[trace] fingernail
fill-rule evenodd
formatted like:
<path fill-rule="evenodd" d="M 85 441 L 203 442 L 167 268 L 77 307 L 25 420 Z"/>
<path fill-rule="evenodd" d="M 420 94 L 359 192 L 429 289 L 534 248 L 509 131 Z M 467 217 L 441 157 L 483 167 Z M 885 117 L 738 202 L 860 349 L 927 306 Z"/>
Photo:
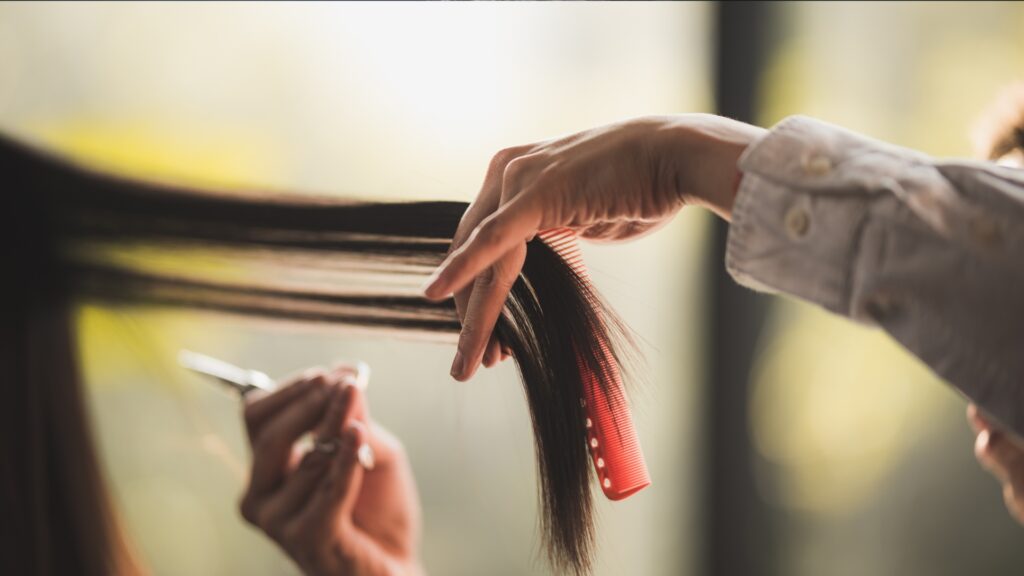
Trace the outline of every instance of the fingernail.
<path fill-rule="evenodd" d="M 367 389 L 371 373 L 371 369 L 368 363 L 360 361 L 356 363 L 357 371 L 357 387 L 361 390 L 365 391 Z"/>
<path fill-rule="evenodd" d="M 432 289 L 436 283 L 439 276 L 436 269 L 423 283 L 420 288 L 421 292 L 427 297 L 431 297 L 432 293 Z"/>
<path fill-rule="evenodd" d="M 986 429 L 981 431 L 978 435 L 976 442 L 976 450 L 983 453 L 983 452 L 987 451 L 990 446 L 991 440 L 991 435 L 990 431 Z"/>
<path fill-rule="evenodd" d="M 375 465 L 375 455 L 371 446 L 364 440 L 355 450 L 355 455 L 358 462 L 365 470 L 372 470 Z M 365 424 L 357 420 L 353 420 L 348 426 L 345 433 L 346 437 L 346 441 L 350 443 L 349 447 L 355 444 L 360 438 L 365 439 L 368 433 Z"/>
<path fill-rule="evenodd" d="M 458 350 L 453 361 L 450 372 L 451 376 L 456 379 L 460 379 L 464 373 L 465 367 L 465 360 L 461 351 Z"/>
<path fill-rule="evenodd" d="M 425 281 L 421 288 L 423 295 L 427 298 L 433 300 L 440 300 L 450 295 L 443 289 L 444 287 L 441 278 L 440 270 L 437 270 Z"/>
<path fill-rule="evenodd" d="M 370 471 L 374 469 L 375 465 L 375 455 L 371 446 L 367 443 L 363 443 L 357 450 L 357 459 L 360 464 L 365 470 Z"/>

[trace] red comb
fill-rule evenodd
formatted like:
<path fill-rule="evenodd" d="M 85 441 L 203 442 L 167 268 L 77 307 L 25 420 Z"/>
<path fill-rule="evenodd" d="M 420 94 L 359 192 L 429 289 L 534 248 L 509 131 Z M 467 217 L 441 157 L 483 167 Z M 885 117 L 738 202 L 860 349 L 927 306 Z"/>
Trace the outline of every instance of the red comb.
<path fill-rule="evenodd" d="M 587 417 L 586 423 L 588 431 L 587 441 L 600 485 L 606 497 L 612 500 L 622 500 L 651 484 L 650 478 L 631 416 L 617 361 L 605 342 L 600 342 L 603 355 L 601 375 L 594 374 L 593 370 L 583 362 L 578 363 L 585 379 L 583 404 Z M 568 229 L 553 229 L 541 233 L 539 237 L 569 264 L 586 285 L 590 288 L 590 279 L 582 260 L 575 233 Z"/>

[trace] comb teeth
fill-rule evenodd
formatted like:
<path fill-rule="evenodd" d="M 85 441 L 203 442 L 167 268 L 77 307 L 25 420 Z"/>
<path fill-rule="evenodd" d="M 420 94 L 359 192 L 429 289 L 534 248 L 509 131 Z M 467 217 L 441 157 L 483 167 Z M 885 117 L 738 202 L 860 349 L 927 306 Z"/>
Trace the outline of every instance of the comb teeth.
<path fill-rule="evenodd" d="M 579 366 L 585 380 L 584 398 L 580 398 L 586 413 L 587 441 L 600 487 L 609 500 L 622 500 L 649 485 L 651 481 L 631 416 L 618 365 L 606 342 L 602 341 L 600 345 L 602 352 L 602 374 L 597 374 L 581 360 Z M 590 289 L 590 279 L 582 260 L 575 233 L 569 229 L 553 229 L 541 233 L 539 237 L 569 264 L 586 285 Z M 605 392 L 601 386 L 602 377 L 605 381 Z"/>

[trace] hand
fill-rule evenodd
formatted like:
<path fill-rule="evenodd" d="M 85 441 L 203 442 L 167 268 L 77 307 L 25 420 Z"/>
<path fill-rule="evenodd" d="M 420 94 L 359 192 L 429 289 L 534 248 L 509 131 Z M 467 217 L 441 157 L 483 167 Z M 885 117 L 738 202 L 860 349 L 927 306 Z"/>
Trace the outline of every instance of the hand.
<path fill-rule="evenodd" d="M 974 404 L 970 404 L 967 411 L 969 421 L 976 435 L 975 448 L 975 455 L 980 464 L 996 477 L 1002 484 L 1005 504 L 1011 515 L 1019 522 L 1024 523 L 1024 444 L 987 421 Z"/>
<path fill-rule="evenodd" d="M 355 369 L 344 365 L 329 373 L 312 370 L 284 384 L 270 395 L 248 397 L 244 415 L 253 454 L 251 481 L 240 505 L 242 516 L 277 542 L 307 575 L 364 576 L 422 574 L 417 558 L 420 520 L 419 504 L 410 467 L 398 440 L 370 420 L 363 395 L 355 385 Z M 314 449 L 304 453 L 295 445 L 301 437 L 312 430 L 317 440 Z"/>
<path fill-rule="evenodd" d="M 453 241 L 451 253 L 434 274 L 425 290 L 426 297 L 437 301 L 453 294 L 463 327 L 451 375 L 462 381 L 472 376 L 481 361 L 489 367 L 507 355 L 491 332 L 525 260 L 526 243 L 542 230 L 565 227 L 575 229 L 583 238 L 600 241 L 623 241 L 639 237 L 664 225 L 686 204 L 704 205 L 728 219 L 738 176 L 736 162 L 746 147 L 763 133 L 762 129 L 718 116 L 695 114 L 688 115 L 640 118 L 581 132 L 567 137 L 506 149 L 493 156 L 480 192 L 464 216 Z"/>

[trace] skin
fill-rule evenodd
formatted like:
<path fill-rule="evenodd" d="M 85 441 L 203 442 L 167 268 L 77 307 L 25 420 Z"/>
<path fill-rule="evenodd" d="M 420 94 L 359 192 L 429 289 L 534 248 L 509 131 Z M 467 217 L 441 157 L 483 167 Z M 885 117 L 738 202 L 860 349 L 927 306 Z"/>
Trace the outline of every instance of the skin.
<path fill-rule="evenodd" d="M 736 162 L 747 146 L 766 132 L 760 128 L 711 114 L 642 117 L 588 130 L 560 138 L 508 148 L 497 153 L 489 165 L 479 195 L 466 212 L 457 231 L 449 255 L 424 286 L 424 295 L 434 301 L 454 296 L 463 327 L 451 372 L 456 380 L 469 380 L 482 362 L 489 367 L 507 356 L 491 333 L 508 294 L 524 263 L 527 243 L 541 230 L 568 227 L 590 241 L 619 242 L 639 238 L 667 224 L 686 205 L 704 206 L 727 220 L 730 215 L 738 175 Z"/>
<path fill-rule="evenodd" d="M 737 160 L 748 146 L 765 134 L 766 130 L 711 114 L 642 117 L 588 130 L 560 138 L 507 148 L 494 155 L 486 172 L 482 188 L 460 223 L 449 254 L 424 286 L 424 296 L 436 302 L 453 296 L 463 326 L 450 374 L 462 382 L 472 377 L 481 363 L 489 367 L 509 356 L 491 332 L 524 262 L 527 242 L 542 230 L 569 227 L 585 239 L 602 242 L 629 241 L 664 226 L 686 205 L 701 205 L 729 221 L 739 179 Z M 991 425 L 971 405 L 968 415 L 977 435 L 975 452 L 980 463 L 1001 481 L 1008 510 L 1024 524 L 1024 445 Z M 1020 165 L 1005 158 L 1001 163 Z"/>
<path fill-rule="evenodd" d="M 967 410 L 967 417 L 976 436 L 975 443 L 975 455 L 981 466 L 992 474 L 1002 485 L 1004 501 L 1011 516 L 1024 525 L 1024 443 L 1017 439 L 989 421 L 972 403 Z"/>
<path fill-rule="evenodd" d="M 253 455 L 250 483 L 240 503 L 241 516 L 272 538 L 296 563 L 304 573 L 313 576 L 386 576 L 424 574 L 417 559 L 421 520 L 420 507 L 410 466 L 397 439 L 370 419 L 364 394 L 355 386 L 355 367 L 341 366 L 329 373 L 315 368 L 285 382 L 270 395 L 247 395 L 244 417 Z M 318 439 L 332 439 L 337 447 L 332 453 L 315 450 L 302 452 L 295 444 L 309 431 Z M 373 470 L 366 470 L 358 463 L 357 448 L 367 443 L 374 452 Z"/>

